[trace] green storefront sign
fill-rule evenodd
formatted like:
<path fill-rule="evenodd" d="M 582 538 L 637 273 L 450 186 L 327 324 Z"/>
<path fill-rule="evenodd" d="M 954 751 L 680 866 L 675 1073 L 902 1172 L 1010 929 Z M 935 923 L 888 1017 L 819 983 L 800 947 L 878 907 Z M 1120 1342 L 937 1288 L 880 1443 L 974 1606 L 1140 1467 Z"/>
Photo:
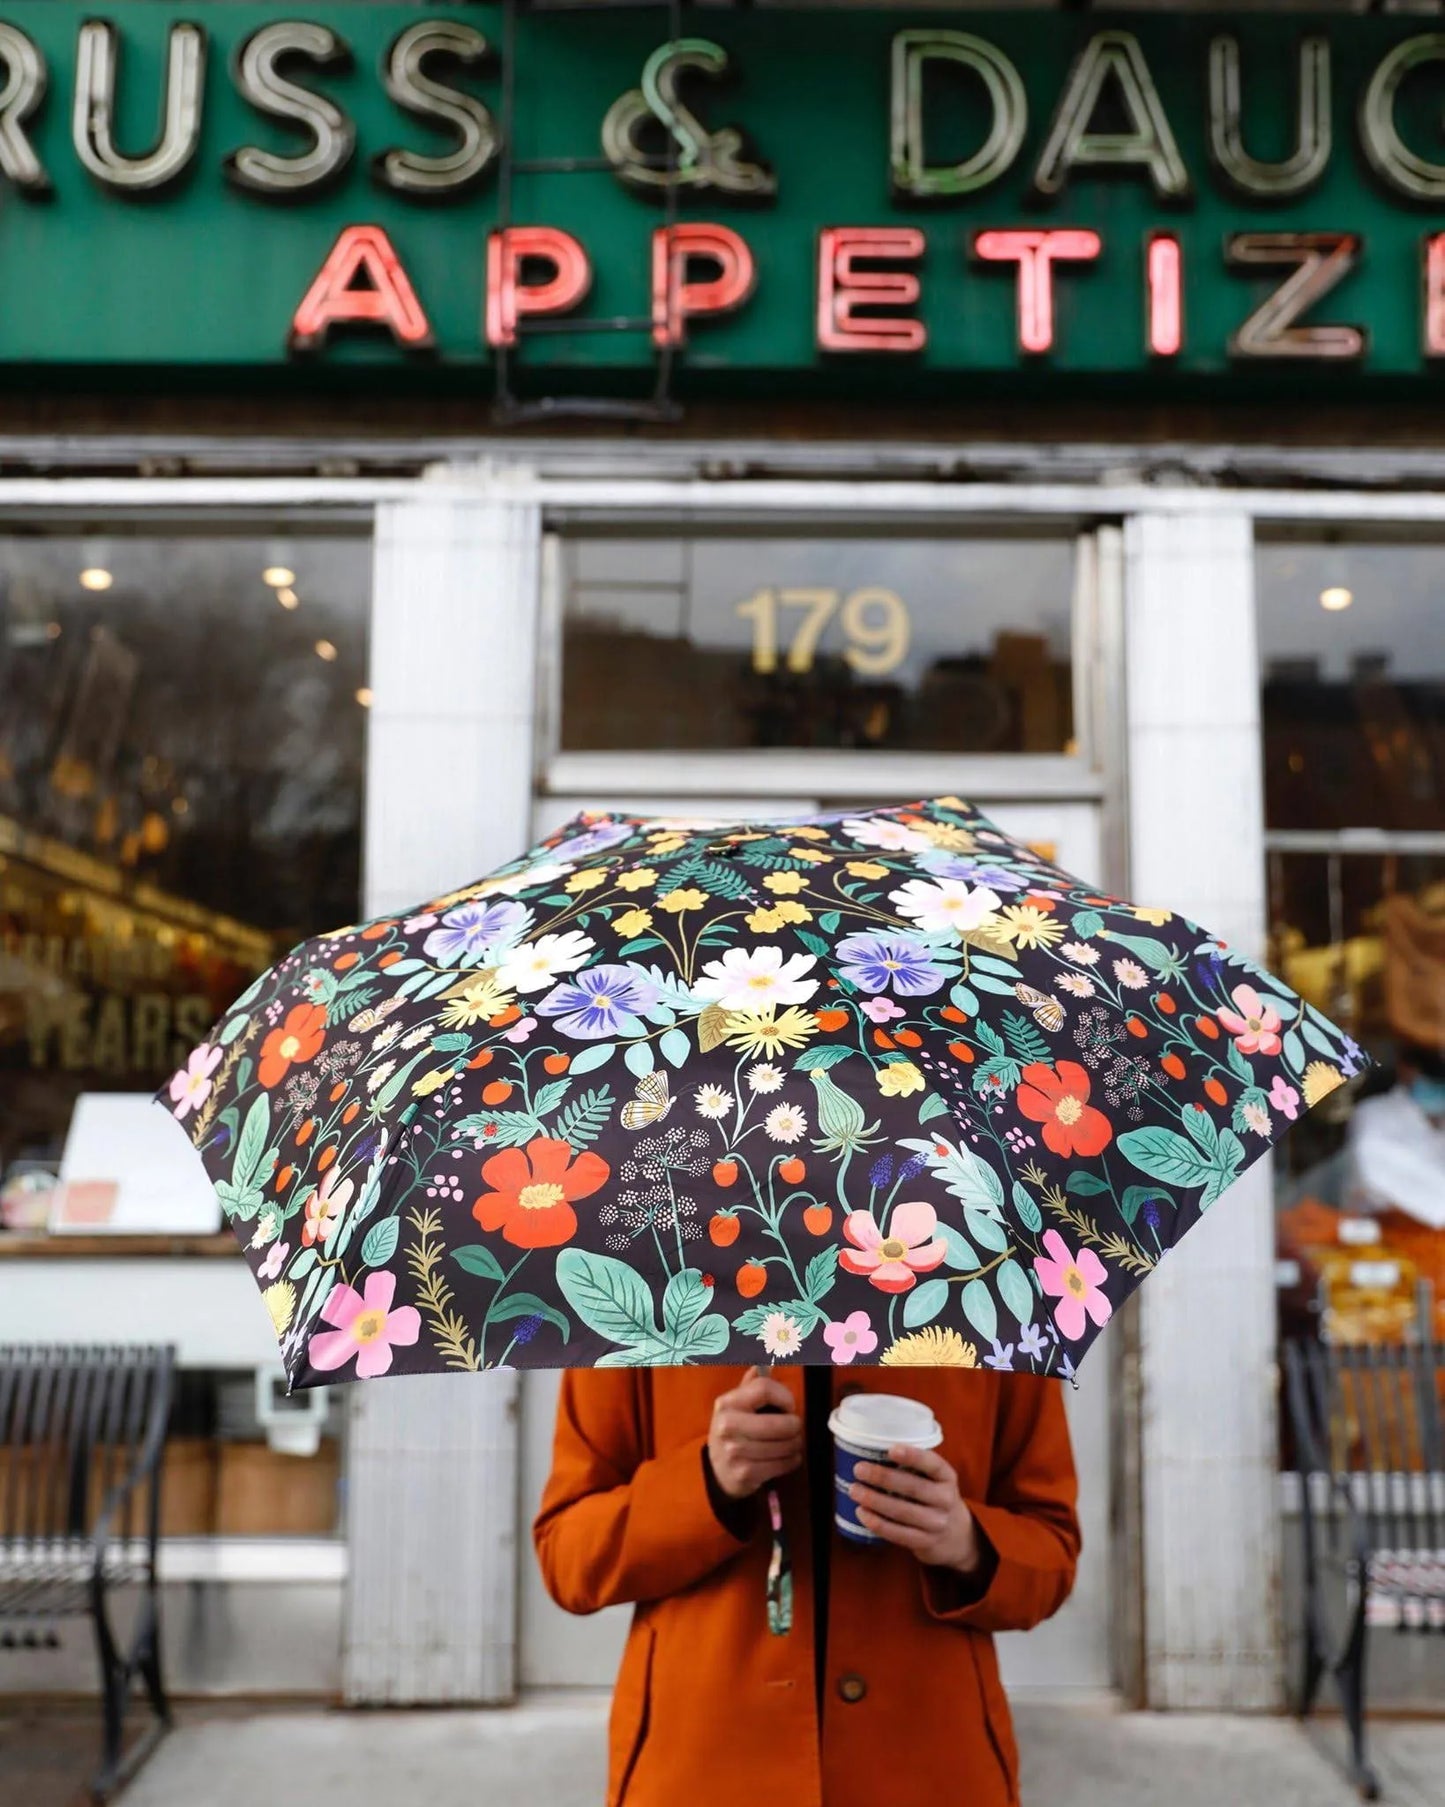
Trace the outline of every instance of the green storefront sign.
<path fill-rule="evenodd" d="M 661 9 L 521 13 L 509 53 L 500 6 L 368 3 L 289 7 L 159 0 L 16 0 L 0 12 L 0 368 L 128 367 L 469 375 L 489 386 L 501 356 L 517 386 L 643 393 L 664 356 L 679 388 L 959 394 L 984 381 L 1144 380 L 1152 387 L 1356 391 L 1382 379 L 1433 378 L 1445 351 L 1445 34 L 1399 18 L 782 12 L 693 12 L 670 43 Z"/>

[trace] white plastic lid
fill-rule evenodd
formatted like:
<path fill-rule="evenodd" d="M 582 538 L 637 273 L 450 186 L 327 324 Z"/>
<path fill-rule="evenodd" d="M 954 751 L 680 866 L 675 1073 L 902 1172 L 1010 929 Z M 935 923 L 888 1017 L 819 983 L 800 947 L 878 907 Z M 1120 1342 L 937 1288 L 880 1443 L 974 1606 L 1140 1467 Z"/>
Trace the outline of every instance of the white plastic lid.
<path fill-rule="evenodd" d="M 829 1427 L 833 1434 L 847 1441 L 881 1449 L 896 1445 L 930 1449 L 942 1442 L 942 1429 L 931 1410 L 923 1403 L 905 1396 L 880 1393 L 858 1393 L 844 1397 L 830 1416 Z"/>

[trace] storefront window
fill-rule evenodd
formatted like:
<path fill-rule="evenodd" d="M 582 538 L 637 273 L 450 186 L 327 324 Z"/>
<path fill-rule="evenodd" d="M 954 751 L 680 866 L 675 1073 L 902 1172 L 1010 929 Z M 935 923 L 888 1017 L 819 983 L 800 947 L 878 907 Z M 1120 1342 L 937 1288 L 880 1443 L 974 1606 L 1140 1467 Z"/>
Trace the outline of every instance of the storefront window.
<path fill-rule="evenodd" d="M 877 534 L 765 537 L 754 531 L 736 536 L 571 538 L 563 543 L 563 646 L 559 746 L 564 750 L 715 750 L 811 747 L 963 752 L 1052 753 L 1073 752 L 1071 628 L 1075 544 L 1065 537 L 890 538 Z"/>
<path fill-rule="evenodd" d="M 1397 1341 L 1445 1331 L 1445 613 L 1439 604 L 1445 549 L 1434 545 L 1343 540 L 1264 543 L 1257 556 L 1272 964 L 1308 999 L 1346 1027 L 1380 1065 L 1325 1100 L 1283 1144 L 1277 1192 L 1282 1331 L 1346 1341 Z"/>
<path fill-rule="evenodd" d="M 146 1195 L 138 1180 L 164 1116 L 145 1101 L 248 980 L 306 934 L 354 919 L 358 906 L 370 558 L 368 541 L 356 536 L 98 527 L 84 534 L 15 533 L 0 537 L 0 1212 L 11 1226 L 44 1227 L 50 1185 L 73 1178 L 70 1227 L 188 1229 L 195 1200 Z"/>

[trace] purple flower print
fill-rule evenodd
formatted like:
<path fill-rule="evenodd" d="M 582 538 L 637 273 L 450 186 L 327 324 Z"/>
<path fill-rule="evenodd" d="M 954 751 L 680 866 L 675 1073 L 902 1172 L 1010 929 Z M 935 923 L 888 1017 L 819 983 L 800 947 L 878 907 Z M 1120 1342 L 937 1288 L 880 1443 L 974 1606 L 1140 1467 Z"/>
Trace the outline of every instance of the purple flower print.
<path fill-rule="evenodd" d="M 505 950 L 520 940 L 530 922 L 530 911 L 522 904 L 509 899 L 486 903 L 473 901 L 447 911 L 440 926 L 426 936 L 424 952 L 442 965 L 477 961 L 490 949 Z"/>
<path fill-rule="evenodd" d="M 941 850 L 932 850 L 918 855 L 915 862 L 919 868 L 939 878 L 960 880 L 1003 893 L 1015 893 L 1026 888 L 1026 879 L 1019 874 L 1001 866 L 982 863 L 975 858 Z"/>
<path fill-rule="evenodd" d="M 993 1339 L 992 1353 L 984 1357 L 984 1365 L 997 1371 L 1006 1372 L 1011 1371 L 1013 1366 L 1014 1344 L 1004 1345 L 997 1339 Z"/>
<path fill-rule="evenodd" d="M 1019 1347 L 1024 1356 L 1033 1362 L 1044 1357 L 1048 1346 L 1044 1335 L 1037 1326 L 1030 1324 L 1022 1328 L 1019 1341 Z"/>
<path fill-rule="evenodd" d="M 953 968 L 939 964 L 931 947 L 920 939 L 904 934 L 889 935 L 865 932 L 847 935 L 836 945 L 840 976 L 861 989 L 876 993 L 891 989 L 903 996 L 923 996 L 938 991 L 952 975 Z"/>
<path fill-rule="evenodd" d="M 577 973 L 573 979 L 556 987 L 535 1006 L 538 1015 L 556 1018 L 560 1032 L 575 1038 L 595 1040 L 614 1036 L 631 1037 L 644 1033 L 640 1016 L 656 1002 L 657 987 L 647 974 L 635 966 L 605 964 Z"/>
<path fill-rule="evenodd" d="M 581 833 L 558 844 L 552 851 L 556 858 L 570 861 L 590 859 L 629 838 L 635 830 L 631 826 L 615 822 L 601 822 Z"/>

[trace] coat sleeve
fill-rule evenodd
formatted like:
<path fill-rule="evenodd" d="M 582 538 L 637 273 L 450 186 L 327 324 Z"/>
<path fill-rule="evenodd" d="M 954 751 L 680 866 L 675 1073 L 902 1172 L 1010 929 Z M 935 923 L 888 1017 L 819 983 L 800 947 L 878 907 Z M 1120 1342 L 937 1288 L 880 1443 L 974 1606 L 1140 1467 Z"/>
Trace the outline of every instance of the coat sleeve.
<path fill-rule="evenodd" d="M 743 1549 L 746 1543 L 721 1523 L 710 1501 L 703 1459 L 705 1439 L 698 1436 L 659 1454 L 649 1454 L 650 1378 L 645 1371 L 616 1370 L 568 1371 L 562 1381 L 554 1441 L 553 1464 L 532 1534 L 545 1584 L 554 1600 L 568 1612 L 589 1613 L 610 1605 L 664 1598 L 694 1585 Z"/>
<path fill-rule="evenodd" d="M 923 1570 L 924 1601 L 929 1614 L 938 1619 L 986 1633 L 1029 1629 L 1058 1610 L 1072 1587 L 1082 1540 L 1076 1510 L 1078 1489 L 1060 1381 L 1044 1376 L 1008 1376 L 1001 1379 L 1001 1401 L 995 1428 L 992 1469 L 986 1499 L 966 1499 L 987 1546 L 983 1574 L 973 1583 L 946 1570 Z"/>

